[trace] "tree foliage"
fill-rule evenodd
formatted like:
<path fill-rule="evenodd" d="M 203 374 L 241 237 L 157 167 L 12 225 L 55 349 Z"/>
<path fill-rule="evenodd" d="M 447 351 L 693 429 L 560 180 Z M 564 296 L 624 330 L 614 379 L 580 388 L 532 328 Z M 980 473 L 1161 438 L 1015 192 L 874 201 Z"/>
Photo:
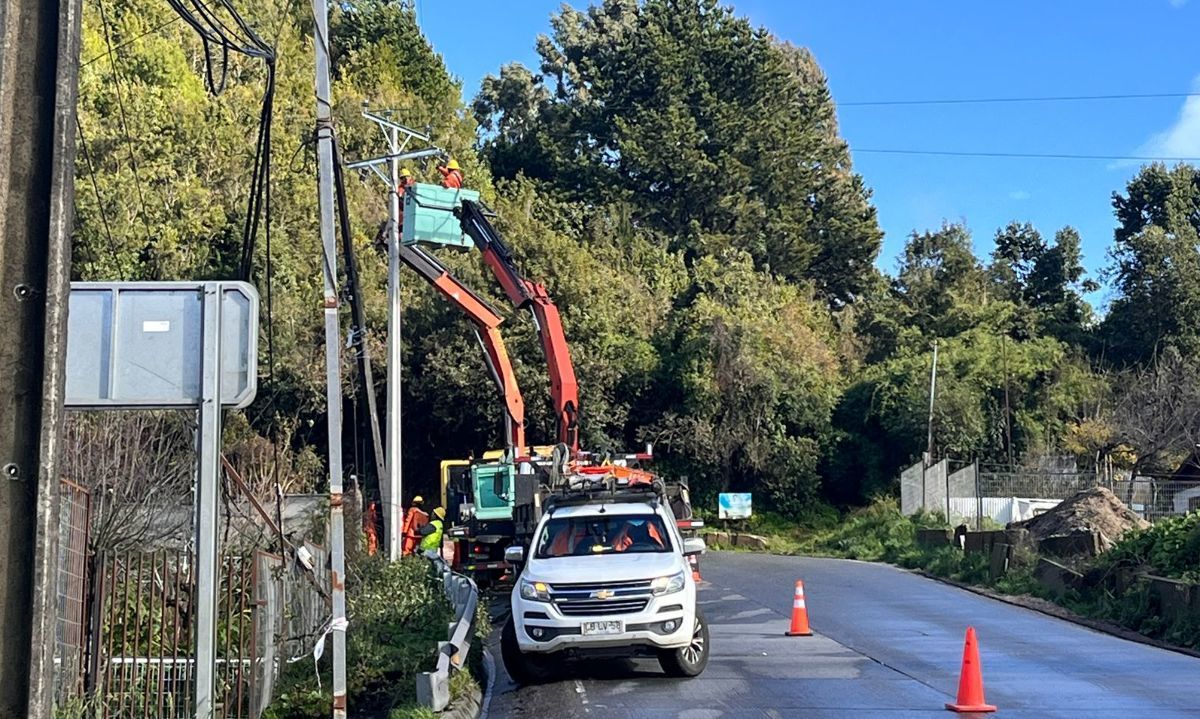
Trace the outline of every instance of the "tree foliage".
<path fill-rule="evenodd" d="M 485 132 L 482 148 L 497 175 L 507 177 L 522 173 L 571 198 L 590 203 L 619 201 L 631 204 L 638 219 L 666 234 L 690 259 L 731 247 L 747 252 L 758 266 L 792 280 L 811 280 L 829 302 L 850 302 L 864 289 L 881 237 L 865 184 L 852 170 L 847 146 L 838 135 L 835 112 L 823 74 L 809 51 L 784 44 L 713 0 L 695 2 L 608 0 L 583 12 L 566 7 L 551 20 L 552 34 L 539 36 L 540 74 L 514 64 L 487 78 L 472 108 Z"/>
<path fill-rule="evenodd" d="M 1019 220 L 996 230 L 991 247 L 979 249 L 964 223 L 914 229 L 890 275 L 874 268 L 882 237 L 865 181 L 853 169 L 824 73 L 809 50 L 788 45 L 713 0 L 604 0 L 582 11 L 565 6 L 536 40 L 537 69 L 507 63 L 477 88 L 463 88 L 421 34 L 412 10 L 391 0 L 353 0 L 335 5 L 331 24 L 336 128 L 347 160 L 381 154 L 377 129 L 359 116 L 364 102 L 386 109 L 454 154 L 491 208 L 524 273 L 546 284 L 561 311 L 580 385 L 584 447 L 622 450 L 655 441 L 665 471 L 687 477 L 702 502 L 723 489 L 755 491 L 769 507 L 797 515 L 814 502 L 854 503 L 894 487 L 896 471 L 926 450 L 932 343 L 940 348 L 933 422 L 934 454 L 1006 462 L 1068 452 L 1090 467 L 1117 455 L 1161 469 L 1179 454 L 1148 422 L 1186 394 L 1145 373 L 1171 372 L 1167 347 L 1187 361 L 1200 347 L 1200 180 L 1193 166 L 1146 166 L 1113 201 L 1118 222 L 1109 277 L 1114 300 L 1100 323 L 1084 298 L 1098 288 L 1083 272 L 1079 233 L 1067 226 L 1052 234 Z M 232 57 L 228 87 L 215 98 L 204 89 L 204 48 L 192 31 L 152 0 L 105 0 L 106 17 L 85 2 L 77 166 L 75 274 L 78 279 L 229 278 L 237 269 L 265 69 L 255 61 Z M 264 234 L 255 248 L 253 279 L 266 299 L 258 401 L 228 423 L 229 452 L 245 477 L 264 490 L 278 473 L 289 490 L 319 488 L 325 429 L 320 297 L 322 272 L 314 187 L 311 17 L 307 7 L 267 4 L 242 9 L 278 53 L 269 264 Z M 496 447 L 502 442 L 501 406 L 468 323 L 435 292 L 405 272 L 401 280 L 405 487 L 436 495 L 436 462 Z M 448 268 L 502 310 L 504 335 L 527 403 L 530 441 L 550 442 L 555 432 L 544 359 L 530 317 L 511 309 L 475 252 L 437 251 Z M 365 340 L 382 379 L 386 354 L 386 261 L 376 241 L 388 213 L 386 193 L 373 177 L 349 178 L 348 195 L 367 320 Z M 359 376 L 345 349 L 348 464 L 372 485 Z M 419 179 L 437 181 L 431 166 L 416 164 Z"/>

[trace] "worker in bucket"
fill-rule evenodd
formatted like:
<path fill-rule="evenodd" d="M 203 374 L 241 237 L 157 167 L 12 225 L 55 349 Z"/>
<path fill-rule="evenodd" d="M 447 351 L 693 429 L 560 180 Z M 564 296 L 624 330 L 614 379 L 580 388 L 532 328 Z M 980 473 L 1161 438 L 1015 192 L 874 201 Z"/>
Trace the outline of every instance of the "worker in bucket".
<path fill-rule="evenodd" d="M 453 158 L 449 158 L 448 160 L 438 164 L 437 168 L 442 177 L 442 186 L 446 188 L 455 189 L 462 188 L 464 183 L 464 175 L 457 160 Z"/>
<path fill-rule="evenodd" d="M 440 553 L 443 537 L 443 527 L 445 516 L 445 511 L 443 507 L 438 507 L 433 510 L 433 519 L 419 530 L 422 537 L 420 544 L 420 549 L 423 555 L 431 560 L 440 558 Z"/>
<path fill-rule="evenodd" d="M 423 497 L 418 495 L 413 498 L 409 508 L 403 519 L 402 526 L 403 541 L 402 546 L 402 555 L 414 554 L 421 540 L 420 530 L 429 523 L 429 516 L 423 509 Z"/>
<path fill-rule="evenodd" d="M 403 196 L 404 192 L 410 187 L 416 184 L 416 179 L 411 169 L 404 166 L 399 173 L 399 184 L 397 191 Z"/>

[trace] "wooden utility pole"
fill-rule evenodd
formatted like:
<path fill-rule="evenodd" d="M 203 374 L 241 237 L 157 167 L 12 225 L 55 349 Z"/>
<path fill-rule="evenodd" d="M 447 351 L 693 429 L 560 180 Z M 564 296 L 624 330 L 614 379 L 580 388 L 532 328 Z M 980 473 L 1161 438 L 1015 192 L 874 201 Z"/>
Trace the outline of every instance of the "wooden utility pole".
<path fill-rule="evenodd" d="M 75 111 L 80 33 L 79 0 L 5 0 L 0 5 L 0 339 L 0 528 L 0 717 L 51 717 L 53 698 L 53 658 L 55 642 L 55 593 L 58 517 L 55 510 L 58 493 L 57 457 L 62 434 L 66 347 L 66 324 L 74 195 Z"/>

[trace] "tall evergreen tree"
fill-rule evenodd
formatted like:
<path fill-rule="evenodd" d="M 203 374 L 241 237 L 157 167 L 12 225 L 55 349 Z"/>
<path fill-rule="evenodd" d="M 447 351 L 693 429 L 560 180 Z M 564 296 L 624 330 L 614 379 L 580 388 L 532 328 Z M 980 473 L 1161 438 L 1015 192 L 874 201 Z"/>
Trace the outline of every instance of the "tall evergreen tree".
<path fill-rule="evenodd" d="M 1200 172 L 1193 166 L 1182 164 L 1172 168 L 1156 163 L 1143 168 L 1128 185 L 1125 194 L 1114 193 L 1113 204 L 1118 221 L 1110 270 L 1116 296 L 1111 305 L 1103 327 L 1106 357 L 1118 363 L 1143 362 L 1170 345 L 1187 355 L 1200 351 L 1200 251 Z"/>
<path fill-rule="evenodd" d="M 823 74 L 810 52 L 784 44 L 712 0 L 608 0 L 583 12 L 566 7 L 552 19 L 552 35 L 539 37 L 540 75 L 512 65 L 486 80 L 473 108 L 482 127 L 492 130 L 483 140 L 484 151 L 498 173 L 523 173 L 583 202 L 623 201 L 635 207 L 639 218 L 665 233 L 692 258 L 732 246 L 749 252 L 758 267 L 791 279 L 812 281 L 828 301 L 836 304 L 855 300 L 870 279 L 881 236 L 867 188 L 852 168 L 847 147 L 838 134 L 835 112 Z"/>

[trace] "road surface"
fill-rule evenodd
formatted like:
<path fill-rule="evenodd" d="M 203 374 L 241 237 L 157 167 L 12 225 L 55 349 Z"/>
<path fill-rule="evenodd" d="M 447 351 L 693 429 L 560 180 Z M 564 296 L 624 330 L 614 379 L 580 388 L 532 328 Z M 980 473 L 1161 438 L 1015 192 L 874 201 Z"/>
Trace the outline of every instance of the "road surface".
<path fill-rule="evenodd" d="M 801 717 L 812 719 L 859 717 L 951 717 L 943 707 L 956 689 L 965 628 L 972 624 L 978 632 L 988 702 L 999 706 L 998 718 L 1200 718 L 1200 659 L 1130 642 L 923 578 L 886 565 L 848 561 L 747 554 L 710 553 L 705 559 L 701 603 L 711 624 L 712 654 L 706 672 L 694 680 L 667 680 L 653 661 L 593 663 L 573 666 L 555 683 L 518 689 L 508 680 L 496 650 L 498 672 L 489 709 L 489 719 L 514 717 L 631 718 Z M 786 638 L 794 579 L 803 578 L 814 637 Z"/>

